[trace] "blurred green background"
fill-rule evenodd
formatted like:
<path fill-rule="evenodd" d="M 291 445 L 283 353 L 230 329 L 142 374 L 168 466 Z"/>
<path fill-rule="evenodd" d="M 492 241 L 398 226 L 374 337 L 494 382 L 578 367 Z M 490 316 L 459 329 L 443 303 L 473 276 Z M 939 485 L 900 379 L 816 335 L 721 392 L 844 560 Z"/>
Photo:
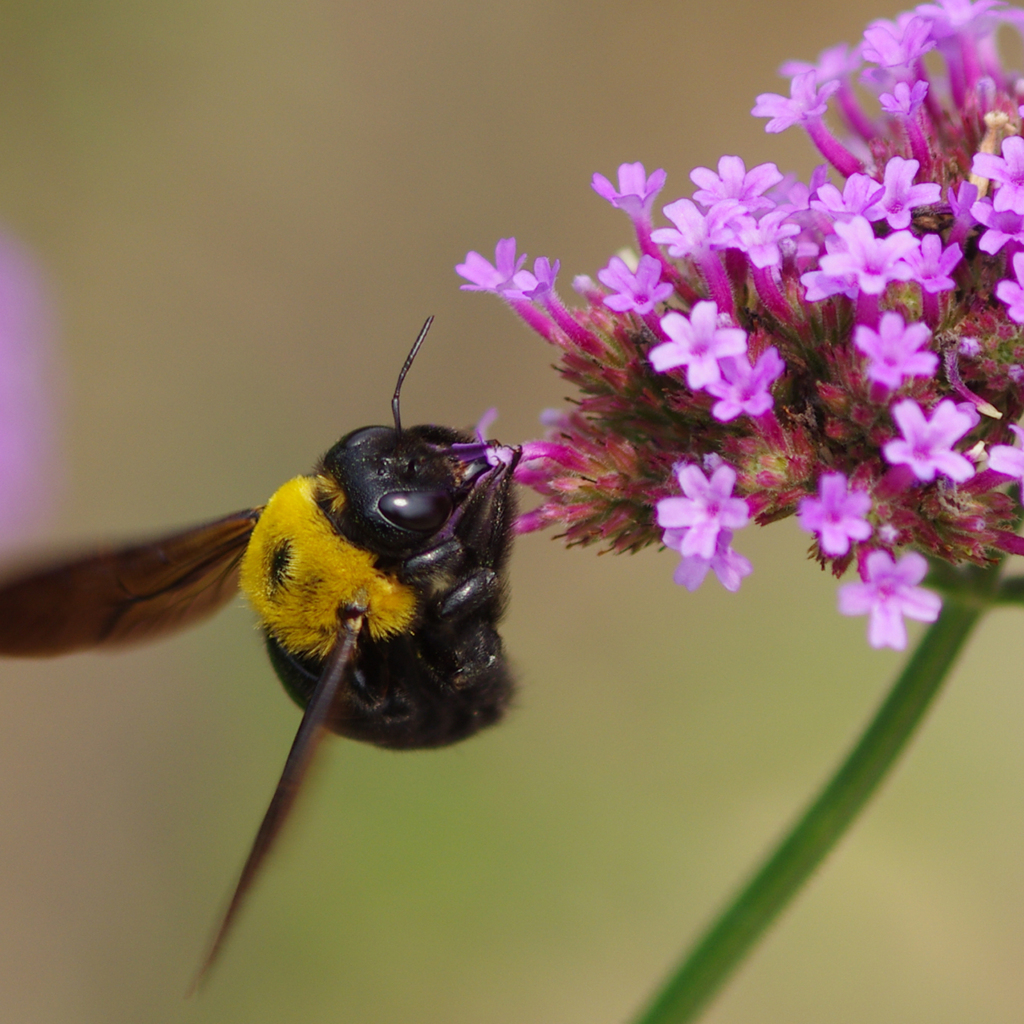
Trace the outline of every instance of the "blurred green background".
<path fill-rule="evenodd" d="M 806 538 L 789 522 L 737 538 L 756 570 L 736 596 L 710 581 L 694 596 L 672 585 L 673 553 L 601 558 L 534 534 L 518 543 L 506 639 L 522 681 L 519 704 L 504 726 L 452 750 L 399 755 L 335 741 L 204 994 L 186 1003 L 182 995 L 270 794 L 299 718 L 274 678 L 242 603 L 190 634 L 127 654 L 0 665 L 0 1015 L 9 1024 L 431 1022 L 600 1024 L 626 1019 L 846 749 L 902 659 L 867 649 L 864 622 L 835 614 L 835 583 L 805 560 Z M 563 280 L 599 269 L 629 238 L 628 221 L 590 191 L 590 175 L 635 160 L 670 171 L 665 201 L 690 192 L 687 170 L 731 152 L 807 174 L 817 160 L 800 132 L 770 137 L 748 113 L 756 93 L 781 89 L 777 64 L 859 36 L 868 19 L 897 13 L 878 3 L 523 2 L 519 3 L 183 0 L 0 3 L 0 219 L 35 251 L 47 273 L 60 320 L 62 472 L 46 546 L 146 535 L 259 503 L 351 427 L 384 420 L 396 371 L 426 313 L 438 321 L 405 391 L 405 419 L 469 425 L 492 403 L 502 411 L 495 433 L 511 443 L 536 435 L 538 411 L 563 399 L 548 350 L 491 297 L 460 293 L 452 265 L 510 233 L 532 254 L 562 258 Z M 1019 1022 L 1024 990 L 1024 716 L 1020 614 L 1004 612 L 987 620 L 905 762 L 861 823 L 706 1016 L 716 1024 Z"/>

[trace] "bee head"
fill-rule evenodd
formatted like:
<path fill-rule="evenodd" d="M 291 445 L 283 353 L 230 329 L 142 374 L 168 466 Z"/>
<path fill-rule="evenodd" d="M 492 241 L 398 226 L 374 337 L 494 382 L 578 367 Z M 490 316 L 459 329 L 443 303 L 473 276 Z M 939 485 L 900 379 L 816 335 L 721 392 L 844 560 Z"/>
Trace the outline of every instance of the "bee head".
<path fill-rule="evenodd" d="M 343 500 L 336 500 L 328 513 L 343 534 L 359 545 L 384 555 L 405 555 L 427 547 L 451 523 L 461 505 L 492 467 L 484 457 L 468 459 L 453 446 L 472 446 L 473 437 L 446 427 L 423 425 L 396 431 L 393 427 L 377 426 L 365 427 L 349 433 L 328 451 L 321 463 L 319 472 L 335 484 Z"/>

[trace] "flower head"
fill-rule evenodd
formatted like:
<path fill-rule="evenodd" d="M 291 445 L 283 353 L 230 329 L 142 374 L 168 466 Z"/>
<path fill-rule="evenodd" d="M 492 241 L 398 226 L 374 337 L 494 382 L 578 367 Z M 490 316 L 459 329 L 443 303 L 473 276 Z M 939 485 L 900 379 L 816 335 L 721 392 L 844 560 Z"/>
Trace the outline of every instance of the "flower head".
<path fill-rule="evenodd" d="M 927 562 L 919 553 L 911 552 L 903 555 L 897 563 L 887 551 L 872 551 L 865 560 L 863 582 L 846 584 L 839 588 L 839 611 L 847 616 L 869 614 L 868 641 L 873 648 L 890 647 L 900 650 L 906 648 L 907 638 L 904 617 L 926 622 L 936 621 L 941 608 L 941 599 L 934 593 L 918 586 L 927 572 Z"/>
<path fill-rule="evenodd" d="M 610 259 L 594 280 L 576 277 L 577 306 L 567 309 L 554 294 L 555 262 L 539 261 L 527 272 L 510 239 L 501 243 L 493 265 L 474 254 L 459 268 L 472 287 L 493 291 L 558 350 L 558 372 L 579 394 L 544 440 L 526 443 L 515 475 L 543 497 L 519 528 L 555 525 L 568 542 L 631 551 L 660 542 L 681 552 L 676 581 L 693 588 L 712 570 L 729 590 L 738 586 L 750 565 L 731 548 L 733 532 L 749 520 L 765 526 L 793 514 L 817 538 L 812 555 L 839 576 L 856 563 L 863 579 L 844 591 L 844 609 L 871 611 L 873 643 L 903 644 L 902 616 L 937 609 L 937 599 L 918 590 L 920 553 L 954 564 L 988 565 L 1023 546 L 1015 531 L 1022 511 L 1013 481 L 1024 483 L 1024 428 L 1006 429 L 1024 410 L 1024 110 L 1017 93 L 1019 74 L 1002 69 L 995 32 L 1005 24 L 1024 34 L 1024 12 L 991 0 L 937 0 L 868 27 L 859 46 L 829 48 L 813 63 L 789 62 L 790 95 L 761 94 L 753 111 L 772 133 L 799 125 L 825 160 L 805 182 L 767 162 L 752 167 L 736 154 L 692 171 L 694 195 L 664 204 L 665 225 L 654 229 L 650 212 L 665 175 L 625 163 L 616 186 L 596 175 L 594 189 L 635 218 L 639 263 Z M 882 107 L 866 110 L 852 78 L 857 72 Z"/>

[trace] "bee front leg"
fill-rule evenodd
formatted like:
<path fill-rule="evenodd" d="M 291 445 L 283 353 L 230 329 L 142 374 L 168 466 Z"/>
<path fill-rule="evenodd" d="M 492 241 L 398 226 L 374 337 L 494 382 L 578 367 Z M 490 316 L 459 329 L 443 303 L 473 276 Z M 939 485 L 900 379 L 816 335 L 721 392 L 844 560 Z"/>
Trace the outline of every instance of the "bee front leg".
<path fill-rule="evenodd" d="M 462 542 L 456 538 L 451 538 L 434 547 L 408 558 L 402 563 L 400 576 L 405 580 L 417 580 L 436 575 L 455 575 L 465 562 L 466 551 Z"/>
<path fill-rule="evenodd" d="M 463 619 L 490 603 L 499 600 L 502 594 L 502 584 L 499 576 L 491 569 L 481 568 L 465 576 L 460 583 L 446 594 L 440 603 L 437 613 L 441 621 L 454 622 Z"/>

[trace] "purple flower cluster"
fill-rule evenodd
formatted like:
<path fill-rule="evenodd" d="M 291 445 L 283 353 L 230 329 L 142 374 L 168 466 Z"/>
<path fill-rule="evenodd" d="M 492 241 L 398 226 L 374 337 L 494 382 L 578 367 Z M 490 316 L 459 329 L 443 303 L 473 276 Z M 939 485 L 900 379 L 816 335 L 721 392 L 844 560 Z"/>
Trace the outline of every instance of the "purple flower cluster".
<path fill-rule="evenodd" d="M 574 410 L 547 421 L 547 438 L 527 446 L 516 476 L 543 495 L 543 503 L 520 520 L 522 531 L 558 524 L 568 544 L 602 543 L 620 552 L 659 542 L 681 553 L 676 581 L 694 590 L 710 571 L 732 591 L 752 568 L 731 546 L 735 530 L 793 515 L 812 538 L 811 555 L 840 575 L 855 565 L 861 579 L 839 590 L 843 614 L 869 614 L 871 645 L 905 646 L 904 617 L 930 621 L 938 615 L 939 599 L 921 586 L 930 559 L 986 565 L 1006 551 L 1024 553 L 1015 529 L 1021 509 L 1006 485 L 1024 482 L 1024 430 L 1013 425 L 1024 412 L 1024 109 L 1024 78 L 1003 68 L 994 39 L 1003 24 L 1024 32 L 1024 12 L 996 0 L 940 0 L 868 26 L 859 44 L 826 49 L 815 63 L 784 64 L 790 94 L 763 93 L 752 110 L 771 133 L 802 127 L 825 161 L 804 184 L 769 162 L 749 169 L 738 155 L 692 171 L 693 194 L 662 205 L 665 224 L 655 224 L 656 203 L 667 176 L 637 163 L 621 165 L 616 183 L 595 174 L 592 188 L 633 222 L 637 253 L 616 255 L 596 276 L 573 282 L 583 306 L 565 306 L 555 288 L 559 264 L 542 258 L 529 271 L 512 238 L 499 242 L 493 263 L 472 251 L 458 268 L 467 288 L 495 293 L 560 352 L 559 372 L 580 391 Z"/>

